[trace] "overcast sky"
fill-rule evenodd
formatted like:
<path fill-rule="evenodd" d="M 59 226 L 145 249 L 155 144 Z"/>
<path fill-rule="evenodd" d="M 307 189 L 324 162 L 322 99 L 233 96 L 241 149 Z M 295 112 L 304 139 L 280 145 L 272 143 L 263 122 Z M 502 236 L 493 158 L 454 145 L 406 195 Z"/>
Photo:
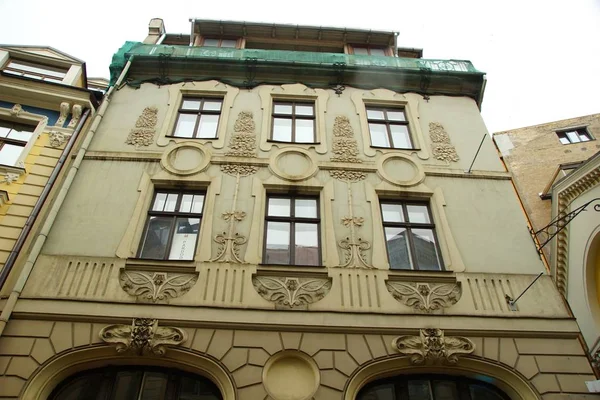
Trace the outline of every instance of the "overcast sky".
<path fill-rule="evenodd" d="M 370 0 L 365 2 L 313 0 L 285 1 L 247 0 L 143 1 L 111 0 L 92 2 L 56 2 L 36 0 L 0 0 L 0 44 L 49 45 L 87 62 L 88 76 L 108 76 L 111 56 L 126 40 L 141 41 L 146 37 L 148 23 L 153 16 L 163 18 L 168 33 L 190 33 L 190 18 L 315 25 L 396 31 L 400 32 L 398 46 L 424 48 L 424 58 L 470 60 L 476 68 L 487 73 L 488 80 L 483 103 L 482 114 L 490 132 L 494 132 L 600 112 L 600 0 L 514 0 L 390 1 Z"/>

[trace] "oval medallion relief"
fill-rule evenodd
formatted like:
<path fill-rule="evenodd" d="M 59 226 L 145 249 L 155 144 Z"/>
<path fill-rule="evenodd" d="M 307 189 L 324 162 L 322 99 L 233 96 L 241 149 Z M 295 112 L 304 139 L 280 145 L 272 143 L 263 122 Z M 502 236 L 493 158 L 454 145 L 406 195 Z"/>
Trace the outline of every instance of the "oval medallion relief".
<path fill-rule="evenodd" d="M 288 350 L 276 354 L 267 360 L 263 370 L 263 384 L 270 397 L 276 400 L 306 400 L 311 399 L 318 389 L 320 382 L 320 375 L 319 370 L 315 362 L 305 354 L 301 352 L 293 350 Z"/>
<path fill-rule="evenodd" d="M 211 156 L 208 150 L 199 144 L 182 143 L 175 146 L 169 151 L 165 153 L 161 159 L 161 165 L 170 172 L 177 175 L 191 175 L 203 170 L 208 166 Z"/>
<path fill-rule="evenodd" d="M 314 175 L 317 170 L 316 164 L 308 151 L 301 149 L 284 149 L 279 151 L 271 158 L 270 168 L 273 173 L 284 179 L 292 181 L 299 181 L 307 179 Z"/>
<path fill-rule="evenodd" d="M 413 186 L 423 181 L 425 177 L 425 174 L 423 168 L 409 157 L 404 155 L 396 154 L 387 154 L 378 161 L 378 174 L 386 181 L 395 185 L 404 186 Z"/>

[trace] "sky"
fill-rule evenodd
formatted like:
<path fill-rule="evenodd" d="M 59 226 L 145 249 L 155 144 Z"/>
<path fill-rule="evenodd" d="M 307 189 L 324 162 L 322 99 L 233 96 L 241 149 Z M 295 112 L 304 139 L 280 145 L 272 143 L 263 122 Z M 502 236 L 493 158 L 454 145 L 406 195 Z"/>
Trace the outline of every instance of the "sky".
<path fill-rule="evenodd" d="M 191 18 L 341 27 L 394 31 L 399 32 L 398 46 L 424 49 L 423 58 L 470 60 L 477 69 L 488 74 L 482 110 L 483 117 L 490 133 L 596 113 L 600 113 L 600 0 L 572 0 L 568 2 L 556 0 L 412 0 L 370 0 L 366 2 L 352 1 L 303 0 L 297 1 L 265 0 L 127 1 L 77 2 L 69 1 L 53 2 L 38 0 L 0 0 L 0 43 L 51 46 L 85 61 L 89 77 L 108 77 L 111 57 L 125 41 L 142 41 L 147 34 L 150 18 L 163 18 L 168 33 L 189 33 Z"/>

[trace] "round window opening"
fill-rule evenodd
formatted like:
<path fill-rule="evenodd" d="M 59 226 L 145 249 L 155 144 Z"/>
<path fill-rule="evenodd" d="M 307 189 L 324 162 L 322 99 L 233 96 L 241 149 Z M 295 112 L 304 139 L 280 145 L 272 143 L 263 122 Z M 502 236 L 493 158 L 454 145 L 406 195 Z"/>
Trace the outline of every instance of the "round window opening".
<path fill-rule="evenodd" d="M 511 400 L 508 396 L 493 385 L 480 380 L 470 379 L 465 377 L 438 375 L 408 375 L 378 380 L 363 387 L 357 396 L 357 400 Z"/>
<path fill-rule="evenodd" d="M 216 385 L 207 378 L 173 369 L 145 367 L 111 367 L 94 370 L 89 370 L 69 377 L 54 390 L 49 399 L 54 400 L 222 400 L 222 396 Z"/>

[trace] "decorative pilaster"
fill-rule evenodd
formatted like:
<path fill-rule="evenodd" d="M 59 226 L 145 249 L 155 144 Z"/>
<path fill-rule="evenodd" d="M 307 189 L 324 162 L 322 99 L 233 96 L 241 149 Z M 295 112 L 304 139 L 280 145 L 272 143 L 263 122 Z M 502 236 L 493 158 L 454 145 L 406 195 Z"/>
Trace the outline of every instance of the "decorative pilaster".
<path fill-rule="evenodd" d="M 462 337 L 445 337 L 443 330 L 435 328 L 420 329 L 420 336 L 402 336 L 393 340 L 392 347 L 405 355 L 410 355 L 410 360 L 412 364 L 456 364 L 459 356 L 473 353 L 475 348 L 474 343 L 469 339 Z"/>

